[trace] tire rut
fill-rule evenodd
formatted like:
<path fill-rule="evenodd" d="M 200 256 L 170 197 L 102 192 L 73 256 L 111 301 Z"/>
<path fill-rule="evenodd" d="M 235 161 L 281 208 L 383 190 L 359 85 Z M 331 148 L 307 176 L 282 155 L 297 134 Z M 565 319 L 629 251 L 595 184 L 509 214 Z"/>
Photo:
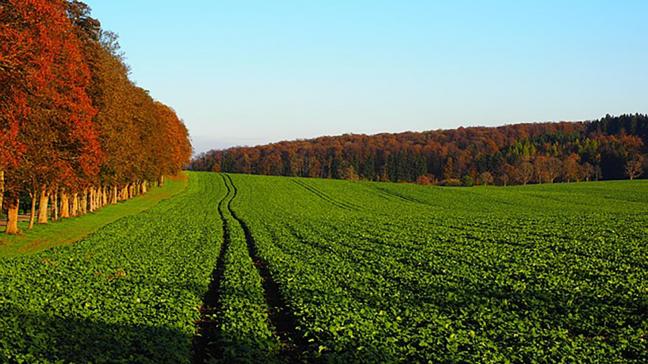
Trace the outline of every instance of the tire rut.
<path fill-rule="evenodd" d="M 218 345 L 219 337 L 219 327 L 218 314 L 221 309 L 221 298 L 220 296 L 221 284 L 224 274 L 225 264 L 224 259 L 230 243 L 229 232 L 229 225 L 224 215 L 225 201 L 233 199 L 232 191 L 223 177 L 223 181 L 227 191 L 226 195 L 219 201 L 218 208 L 219 215 L 222 223 L 223 239 L 218 257 L 208 290 L 203 300 L 203 304 L 200 309 L 201 316 L 199 321 L 196 324 L 196 333 L 193 339 L 192 348 L 192 363 L 197 364 L 202 364 L 207 362 L 211 358 L 222 358 L 222 348 Z"/>
<path fill-rule="evenodd" d="M 301 336 L 296 333 L 297 322 L 291 311 L 288 308 L 280 293 L 280 288 L 277 282 L 273 279 L 266 261 L 257 254 L 256 244 L 249 228 L 245 221 L 238 216 L 231 205 L 232 201 L 238 196 L 238 190 L 229 175 L 225 175 L 229 181 L 233 190 L 233 196 L 228 202 L 227 207 L 231 215 L 240 225 L 244 232 L 247 244 L 249 254 L 261 278 L 266 302 L 269 308 L 268 316 L 277 336 L 280 340 L 282 345 L 281 355 L 287 362 L 292 363 L 300 362 L 301 355 L 305 346 Z"/>
<path fill-rule="evenodd" d="M 375 186 L 371 186 L 372 189 L 376 190 L 380 194 L 382 194 L 390 197 L 394 197 L 403 201 L 413 203 L 430 206 L 434 206 L 428 202 L 414 198 L 409 196 L 405 196 L 401 194 L 394 192 L 384 188 Z"/>
<path fill-rule="evenodd" d="M 360 209 L 356 206 L 346 202 L 340 202 L 332 198 L 323 192 L 312 186 L 311 186 L 304 182 L 298 180 L 292 179 L 293 182 L 309 191 L 325 201 L 330 203 L 340 208 L 352 211 L 359 211 Z"/>

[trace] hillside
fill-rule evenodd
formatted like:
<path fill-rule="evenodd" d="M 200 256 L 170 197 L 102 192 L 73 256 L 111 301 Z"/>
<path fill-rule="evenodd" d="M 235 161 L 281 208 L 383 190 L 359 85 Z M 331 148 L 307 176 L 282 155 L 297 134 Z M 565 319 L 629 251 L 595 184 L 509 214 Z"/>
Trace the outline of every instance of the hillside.
<path fill-rule="evenodd" d="M 290 141 L 254 147 L 241 147 L 207 152 L 194 158 L 190 166 L 191 170 L 328 178 L 359 179 L 377 181 L 439 183 L 451 185 L 494 184 L 504 185 L 513 184 L 564 182 L 587 180 L 605 180 L 646 177 L 648 170 L 648 115 L 636 114 L 616 117 L 608 116 L 596 121 L 525 124 L 520 124 L 489 128 L 477 127 L 421 132 L 408 132 L 396 134 L 360 135 L 353 134 L 304 140 Z"/>

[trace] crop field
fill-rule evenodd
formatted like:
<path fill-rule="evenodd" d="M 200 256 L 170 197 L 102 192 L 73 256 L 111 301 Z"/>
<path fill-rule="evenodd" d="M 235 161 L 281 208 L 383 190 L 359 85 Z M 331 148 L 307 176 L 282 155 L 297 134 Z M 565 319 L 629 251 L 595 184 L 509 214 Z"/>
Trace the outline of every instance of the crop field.
<path fill-rule="evenodd" d="M 198 309 L 206 292 L 222 240 L 222 227 L 215 209 L 225 192 L 218 176 L 192 176 L 187 190 L 142 213 L 123 218 L 106 226 L 79 243 L 31 255 L 0 260 L 0 362 L 36 363 L 41 362 L 156 362 L 187 362 L 191 359 L 192 343 L 200 313 Z"/>
<path fill-rule="evenodd" d="M 493 362 L 648 362 L 648 181 L 601 182 L 510 187 L 448 188 L 398 184 L 260 176 L 190 173 L 189 189 L 142 213 L 120 219 L 74 245 L 0 260 L 0 361 L 27 362 Z"/>

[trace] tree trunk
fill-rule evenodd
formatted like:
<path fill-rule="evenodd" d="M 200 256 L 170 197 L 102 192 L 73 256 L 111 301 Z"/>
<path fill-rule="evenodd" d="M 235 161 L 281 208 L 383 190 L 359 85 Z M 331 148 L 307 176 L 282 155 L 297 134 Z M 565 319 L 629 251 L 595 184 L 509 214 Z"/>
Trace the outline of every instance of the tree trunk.
<path fill-rule="evenodd" d="M 118 190 L 116 186 L 113 186 L 112 189 L 112 196 L 113 194 L 112 203 L 113 205 L 118 203 Z"/>
<path fill-rule="evenodd" d="M 158 187 L 162 187 L 164 184 L 164 176 L 160 176 L 158 180 Z"/>
<path fill-rule="evenodd" d="M 105 186 L 102 186 L 101 191 L 101 200 L 102 206 L 104 206 L 108 204 L 108 197 L 107 190 Z"/>
<path fill-rule="evenodd" d="M 19 233 L 18 224 L 19 201 L 17 197 L 13 197 L 8 199 L 7 204 L 7 211 L 8 219 L 6 228 L 5 233 L 11 235 L 15 235 Z"/>
<path fill-rule="evenodd" d="M 72 208 L 71 215 L 74 216 L 78 216 L 79 214 L 79 204 L 78 193 L 73 193 L 72 198 Z"/>
<path fill-rule="evenodd" d="M 83 194 L 81 198 L 81 207 L 80 212 L 83 216 L 84 215 L 87 213 L 88 209 L 88 190 L 86 187 L 83 192 Z"/>
<path fill-rule="evenodd" d="M 3 209 L 4 189 L 4 170 L 0 170 L 0 218 L 2 215 Z"/>
<path fill-rule="evenodd" d="M 41 188 L 40 199 L 39 203 L 38 224 L 48 224 L 48 214 L 49 196 L 46 185 L 43 185 Z"/>
<path fill-rule="evenodd" d="M 59 218 L 59 210 L 58 189 L 54 189 L 52 205 L 53 205 L 52 219 L 53 221 L 57 221 Z"/>
<path fill-rule="evenodd" d="M 104 206 L 103 201 L 103 186 L 99 186 L 101 187 L 97 187 L 95 193 L 96 197 L 95 198 L 95 209 L 99 209 Z"/>
<path fill-rule="evenodd" d="M 30 213 L 30 217 L 28 229 L 30 230 L 33 229 L 34 224 L 36 219 L 36 192 L 31 192 L 30 194 L 31 202 Z"/>
<path fill-rule="evenodd" d="M 89 188 L 89 212 L 94 212 L 95 210 L 95 204 L 96 200 L 95 191 L 94 185 Z"/>
<path fill-rule="evenodd" d="M 147 181 L 144 181 L 142 184 L 142 193 L 145 194 L 148 192 Z"/>
<path fill-rule="evenodd" d="M 69 218 L 70 216 L 70 211 L 69 200 L 67 192 L 63 191 L 61 192 L 60 201 L 61 206 L 60 217 L 63 218 Z"/>

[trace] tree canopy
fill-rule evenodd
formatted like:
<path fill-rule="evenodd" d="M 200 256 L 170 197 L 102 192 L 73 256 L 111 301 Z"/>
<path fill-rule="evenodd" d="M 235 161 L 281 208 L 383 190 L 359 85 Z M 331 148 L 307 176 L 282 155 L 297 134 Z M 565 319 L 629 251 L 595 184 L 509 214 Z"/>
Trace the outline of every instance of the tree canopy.
<path fill-rule="evenodd" d="M 124 64 L 116 34 L 101 29 L 100 21 L 91 17 L 91 8 L 79 1 L 55 0 L 0 0 L 0 187 L 0 207 L 4 204 L 9 214 L 8 232 L 16 233 L 16 216 L 21 198 L 31 200 L 33 212 L 38 192 L 44 223 L 49 215 L 55 218 L 76 214 L 145 191 L 147 183 L 161 180 L 164 175 L 175 174 L 189 162 L 192 150 L 186 127 L 173 110 L 150 97 L 147 91 L 135 85 L 128 77 L 129 67 Z M 55 199 L 50 207 L 49 196 Z"/>
<path fill-rule="evenodd" d="M 326 136 L 314 139 L 283 142 L 253 147 L 237 147 L 224 150 L 214 150 L 197 156 L 191 163 L 191 169 L 246 173 L 329 178 L 364 179 L 378 181 L 437 183 L 452 185 L 471 184 L 515 184 L 565 182 L 596 179 L 621 179 L 627 177 L 638 178 L 647 172 L 645 155 L 648 151 L 648 115 L 635 114 L 616 117 L 608 116 L 596 121 L 522 124 L 493 127 L 477 127 L 421 132 L 408 132 L 395 134 Z"/>

